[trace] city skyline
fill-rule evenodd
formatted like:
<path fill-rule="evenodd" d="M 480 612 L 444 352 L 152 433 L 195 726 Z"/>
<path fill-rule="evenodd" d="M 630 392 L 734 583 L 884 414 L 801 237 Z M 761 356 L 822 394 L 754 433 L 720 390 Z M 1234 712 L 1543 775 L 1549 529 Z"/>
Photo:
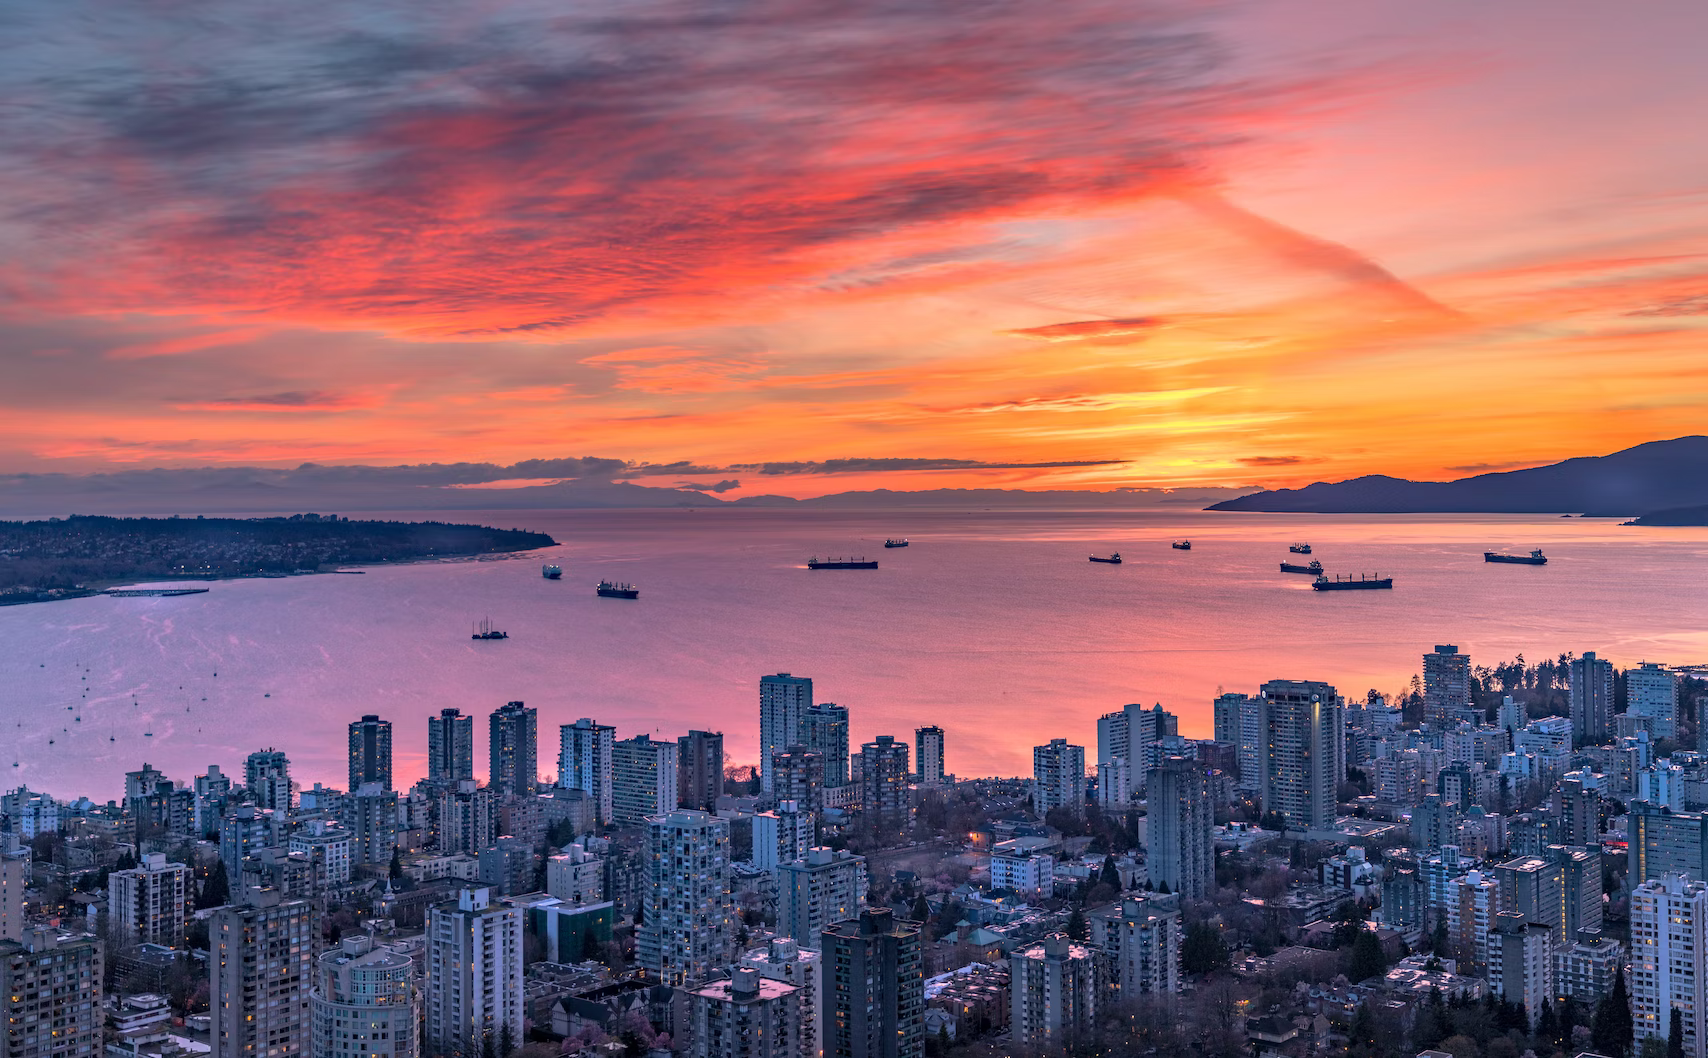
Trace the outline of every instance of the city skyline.
<path fill-rule="evenodd" d="M 290 4 L 9 0 L 0 6 L 0 1012 L 2 1058 L 1708 1058 L 1708 358 L 1708 136 L 1708 6 L 1697 0 L 1619 6 L 1524 0 L 928 0 L 298 0 Z"/>
<path fill-rule="evenodd" d="M 1270 684 L 1336 691 L 1331 681 L 1276 679 L 1251 688 L 1252 693 L 1223 693 L 1194 712 L 1188 712 L 1187 732 L 1177 732 L 1179 718 L 1159 702 L 1147 706 L 1137 702 L 1124 705 L 1120 711 L 1093 718 L 1068 737 L 1054 739 L 1078 754 L 1084 776 L 1098 776 L 1099 798 L 1109 795 L 1111 782 L 1120 802 L 1144 795 L 1144 782 L 1134 782 L 1134 771 L 1142 777 L 1169 755 L 1169 739 L 1221 739 L 1240 747 L 1241 762 L 1260 760 L 1251 736 L 1262 728 L 1263 689 Z M 498 789 L 489 770 L 475 767 L 492 757 L 490 739 L 484 745 L 477 741 L 476 730 L 499 729 L 499 721 L 517 715 L 526 704 L 515 700 L 500 702 L 487 712 L 492 724 L 475 724 L 477 714 L 450 707 L 433 709 L 419 719 L 422 730 L 412 739 L 406 729 L 393 750 L 389 736 L 394 717 L 365 714 L 348 721 L 353 754 L 357 731 L 379 728 L 388 732 L 383 767 L 386 774 L 385 790 L 391 789 L 393 751 L 398 765 L 396 787 L 406 789 L 415 782 L 472 780 L 484 790 L 489 784 Z M 542 763 L 555 758 L 561 766 L 572 746 L 575 765 L 567 772 L 538 769 L 532 783 L 539 788 L 586 789 L 596 800 L 614 797 L 614 789 L 595 790 L 600 781 L 597 763 L 592 771 L 586 771 L 580 761 L 603 761 L 607 774 L 623 743 L 670 747 L 669 786 L 660 770 L 648 767 L 649 776 L 656 775 L 659 790 L 677 791 L 682 769 L 677 754 L 698 735 L 716 738 L 726 774 L 751 768 L 764 794 L 764 777 L 759 760 L 736 759 L 722 754 L 723 733 L 685 729 L 678 734 L 638 731 L 620 722 L 607 724 L 595 718 L 555 721 L 548 714 L 543 735 L 536 731 L 531 756 Z M 218 779 L 222 766 L 236 766 L 242 774 L 261 777 L 263 797 L 278 799 L 284 793 L 274 780 L 281 775 L 289 779 L 291 792 L 324 786 L 332 774 L 307 776 L 289 761 L 290 750 L 269 747 L 235 755 L 232 761 L 213 761 L 206 765 Z M 827 702 L 810 705 L 813 677 L 782 674 L 761 676 L 751 728 L 760 732 L 772 723 L 773 683 L 780 676 L 806 689 L 802 712 L 831 709 L 844 726 L 852 721 L 869 728 L 877 725 L 853 710 Z M 1697 673 L 1698 666 L 1672 667 L 1645 658 L 1621 667 L 1589 650 L 1566 666 L 1569 671 L 1579 671 L 1587 661 L 1603 673 L 1609 697 L 1616 672 L 1621 683 L 1627 675 L 1651 682 L 1662 675 L 1673 681 L 1680 672 Z M 1429 716 L 1432 708 L 1428 676 L 1430 667 L 1455 648 L 1439 646 L 1421 655 L 1416 695 L 1423 715 Z M 966 747 L 955 745 L 952 733 L 946 737 L 943 729 L 934 725 L 916 729 L 914 742 L 931 733 L 940 768 L 946 747 L 949 760 L 965 759 Z M 1670 732 L 1677 721 L 1671 711 L 1653 716 L 1646 702 L 1634 697 L 1631 715 L 1652 716 L 1655 731 Z M 873 738 L 890 743 L 906 757 L 910 741 L 905 731 L 875 733 Z M 452 746 L 461 763 L 443 770 L 435 766 L 435 749 Z M 539 755 L 540 738 L 554 739 L 562 746 L 557 754 Z M 1346 706 L 1362 707 L 1365 699 L 1338 691 L 1336 698 Z M 138 775 L 160 776 L 147 761 L 137 761 Z M 928 786 L 931 781 L 920 774 L 916 765 L 903 775 Z M 962 770 L 962 777 L 1003 778 L 998 774 L 985 775 L 975 768 Z M 504 735 L 506 755 L 525 746 Z M 1110 746 L 1110 724 L 1117 725 L 1120 749 Z M 540 709 L 529 706 L 525 710 L 531 728 Z M 1466 678 L 1470 672 L 1465 654 L 1457 655 Z M 852 744 L 870 748 L 872 739 L 854 739 Z M 843 754 L 847 753 L 850 737 L 843 731 Z M 69 791 L 37 790 L 69 797 Z M 517 792 L 524 792 L 519 774 L 515 779 Z M 797 750 L 811 748 L 803 742 L 792 747 Z M 1129 717 L 1140 717 L 1143 724 L 1130 722 Z M 1670 709 L 1677 710 L 1675 690 Z M 681 797 L 690 796 L 685 786 L 681 788 Z M 569 705 L 560 716 L 576 709 Z M 778 745 L 777 754 L 789 747 Z M 1034 747 L 1034 755 L 1046 747 Z M 87 797 L 84 790 L 74 796 Z M 1396 697 L 1404 697 L 1403 687 Z"/>

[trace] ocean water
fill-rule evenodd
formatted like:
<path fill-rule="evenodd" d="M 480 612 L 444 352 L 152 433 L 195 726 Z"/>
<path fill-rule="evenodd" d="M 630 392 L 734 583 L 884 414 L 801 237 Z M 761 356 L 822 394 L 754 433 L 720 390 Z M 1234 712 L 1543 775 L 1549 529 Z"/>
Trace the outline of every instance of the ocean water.
<path fill-rule="evenodd" d="M 1708 530 L 1623 528 L 1609 521 L 1526 517 L 1374 517 L 1142 512 L 672 510 L 639 512 L 498 512 L 457 519 L 549 531 L 562 546 L 517 557 L 373 567 L 366 574 L 216 582 L 209 593 L 178 598 L 90 599 L 0 608 L 0 785 L 105 799 L 122 795 L 122 773 L 146 762 L 185 782 L 212 763 L 240 776 L 243 756 L 265 746 L 286 750 L 299 782 L 345 786 L 344 725 L 367 712 L 393 721 L 396 781 L 405 786 L 424 772 L 425 718 L 446 706 L 476 715 L 476 771 L 485 774 L 486 713 L 512 699 L 539 707 L 541 772 L 555 772 L 558 726 L 586 715 L 631 734 L 674 737 L 692 728 L 723 730 L 732 761 L 756 761 L 758 678 L 776 671 L 813 677 L 817 699 L 850 707 L 853 740 L 943 726 L 948 769 L 961 776 L 1030 774 L 1030 746 L 1061 736 L 1095 751 L 1095 717 L 1129 702 L 1160 703 L 1180 716 L 1183 735 L 1209 736 L 1213 695 L 1278 678 L 1327 680 L 1349 695 L 1402 689 L 1434 643 L 1457 643 L 1477 664 L 1593 650 L 1617 662 L 1708 663 Z M 1277 571 L 1294 540 L 1308 540 L 1330 571 L 1392 574 L 1394 591 L 1314 593 L 1309 577 Z M 813 554 L 878 557 L 879 571 L 806 571 Z M 1547 549 L 1548 567 L 1485 565 L 1481 551 Z M 605 576 L 639 584 L 639 601 L 596 599 L 592 586 Z M 489 616 L 511 639 L 474 643 L 472 624 Z M 1087 556 L 1119 550 L 1124 565 L 1090 564 Z M 547 560 L 565 567 L 561 582 L 540 577 Z M 890 535 L 910 537 L 910 548 L 883 550 Z M 1190 553 L 1168 547 L 1183 536 L 1194 542 Z"/>

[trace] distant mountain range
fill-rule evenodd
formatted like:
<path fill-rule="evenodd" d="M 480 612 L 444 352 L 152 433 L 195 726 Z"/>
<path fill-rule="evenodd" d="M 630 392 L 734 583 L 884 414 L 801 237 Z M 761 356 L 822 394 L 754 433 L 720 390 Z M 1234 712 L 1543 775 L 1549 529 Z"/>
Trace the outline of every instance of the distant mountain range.
<path fill-rule="evenodd" d="M 810 508 L 1038 508 L 1072 510 L 1198 507 L 1204 500 L 1243 491 L 1238 489 L 1188 487 L 1171 489 L 1129 488 L 1104 491 L 1076 490 L 1034 490 L 983 488 L 958 488 L 909 491 L 882 489 L 843 492 L 802 499 L 773 495 L 756 495 L 728 501 L 731 506 Z"/>
<path fill-rule="evenodd" d="M 303 468 L 292 470 L 253 468 L 210 468 L 124 471 L 91 475 L 44 474 L 0 475 L 0 518 L 64 516 L 70 514 L 151 515 L 273 514 L 311 510 L 325 512 L 421 512 L 668 508 L 889 508 L 1195 509 L 1243 491 L 1229 488 L 1119 489 L 1105 491 L 994 489 L 867 490 L 836 493 L 803 499 L 777 495 L 754 495 L 729 500 L 689 488 L 644 485 L 618 480 L 587 478 L 527 486 L 461 487 L 441 481 L 421 481 L 412 468 Z"/>
<path fill-rule="evenodd" d="M 1708 436 L 1695 435 L 1643 444 L 1604 456 L 1576 458 L 1541 467 L 1477 475 L 1445 482 L 1414 481 L 1376 474 L 1333 483 L 1318 482 L 1301 488 L 1262 491 L 1215 503 L 1206 510 L 1220 511 L 1324 513 L 1568 513 L 1589 515 L 1662 518 L 1661 511 L 1673 520 L 1639 520 L 1638 524 L 1708 525 Z"/>
<path fill-rule="evenodd" d="M 799 499 L 780 495 L 716 496 L 701 485 L 642 485 L 623 479 L 623 462 L 605 459 L 606 470 L 555 483 L 517 486 L 498 480 L 507 469 L 473 465 L 387 467 L 303 465 L 292 469 L 241 467 L 130 470 L 91 475 L 49 474 L 0 475 L 0 518 L 87 514 L 247 514 L 291 512 L 468 511 L 653 508 L 934 509 L 1182 510 L 1321 513 L 1493 513 L 1572 514 L 1632 518 L 1642 525 L 1708 525 L 1708 435 L 1645 443 L 1607 456 L 1577 458 L 1530 469 L 1482 474 L 1445 482 L 1414 481 L 1378 475 L 1267 492 L 1244 488 L 1129 488 L 1106 490 L 975 488 L 846 491 Z"/>

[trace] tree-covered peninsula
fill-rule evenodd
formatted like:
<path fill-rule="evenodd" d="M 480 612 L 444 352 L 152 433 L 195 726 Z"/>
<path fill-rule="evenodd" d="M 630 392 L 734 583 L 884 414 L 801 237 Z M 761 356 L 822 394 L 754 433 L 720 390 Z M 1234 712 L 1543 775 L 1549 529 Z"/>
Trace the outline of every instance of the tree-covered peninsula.
<path fill-rule="evenodd" d="M 406 561 L 522 551 L 555 544 L 551 536 L 535 532 L 436 522 L 358 521 L 334 515 L 300 514 L 287 517 L 251 518 L 131 518 L 80 516 L 32 521 L 0 521 L 0 601 L 28 601 L 83 593 L 101 583 L 156 579 L 261 576 L 316 571 L 335 565 Z"/>

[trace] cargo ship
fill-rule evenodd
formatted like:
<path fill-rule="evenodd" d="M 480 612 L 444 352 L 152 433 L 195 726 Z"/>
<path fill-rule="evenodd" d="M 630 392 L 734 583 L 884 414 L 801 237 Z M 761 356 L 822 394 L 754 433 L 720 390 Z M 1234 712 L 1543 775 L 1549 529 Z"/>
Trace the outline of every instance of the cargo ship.
<path fill-rule="evenodd" d="M 1545 565 L 1548 561 L 1541 549 L 1535 549 L 1527 556 L 1509 555 L 1492 552 L 1484 552 L 1485 562 L 1496 563 L 1538 565 Z"/>
<path fill-rule="evenodd" d="M 1192 545 L 1189 539 L 1171 542 L 1171 547 L 1178 550 L 1191 550 Z"/>
<path fill-rule="evenodd" d="M 876 560 L 866 560 L 863 556 L 859 559 L 851 558 L 842 558 L 820 559 L 815 556 L 809 559 L 807 563 L 807 569 L 876 569 L 880 566 Z"/>
<path fill-rule="evenodd" d="M 557 580 L 561 578 L 563 572 L 561 566 L 554 564 L 547 564 L 542 567 L 542 574 L 543 578 L 551 580 Z"/>
<path fill-rule="evenodd" d="M 1323 575 L 1324 568 L 1321 562 L 1313 559 L 1309 564 L 1302 564 L 1284 561 L 1280 563 L 1280 571 L 1286 573 L 1313 574 L 1319 576 Z"/>
<path fill-rule="evenodd" d="M 884 548 L 900 548 L 909 546 L 909 541 L 905 538 L 899 539 L 885 539 Z"/>
<path fill-rule="evenodd" d="M 1332 579 L 1322 574 L 1313 582 L 1313 588 L 1318 591 L 1391 589 L 1393 585 L 1392 577 L 1383 577 L 1378 574 L 1360 574 L 1343 578 L 1338 576 Z"/>
<path fill-rule="evenodd" d="M 1120 564 L 1124 561 L 1119 553 L 1113 553 L 1107 557 L 1097 556 L 1089 556 L 1089 561 L 1096 563 Z"/>
<path fill-rule="evenodd" d="M 1289 552 L 1304 555 L 1310 555 L 1312 551 L 1311 545 L 1307 543 L 1296 543 L 1289 546 Z"/>
<path fill-rule="evenodd" d="M 490 619 L 483 619 L 479 624 L 477 629 L 470 637 L 474 640 L 503 640 L 508 638 L 508 634 L 492 627 Z"/>
<path fill-rule="evenodd" d="M 596 588 L 596 596 L 608 598 L 633 599 L 638 599 L 638 587 L 627 583 L 601 580 Z"/>

